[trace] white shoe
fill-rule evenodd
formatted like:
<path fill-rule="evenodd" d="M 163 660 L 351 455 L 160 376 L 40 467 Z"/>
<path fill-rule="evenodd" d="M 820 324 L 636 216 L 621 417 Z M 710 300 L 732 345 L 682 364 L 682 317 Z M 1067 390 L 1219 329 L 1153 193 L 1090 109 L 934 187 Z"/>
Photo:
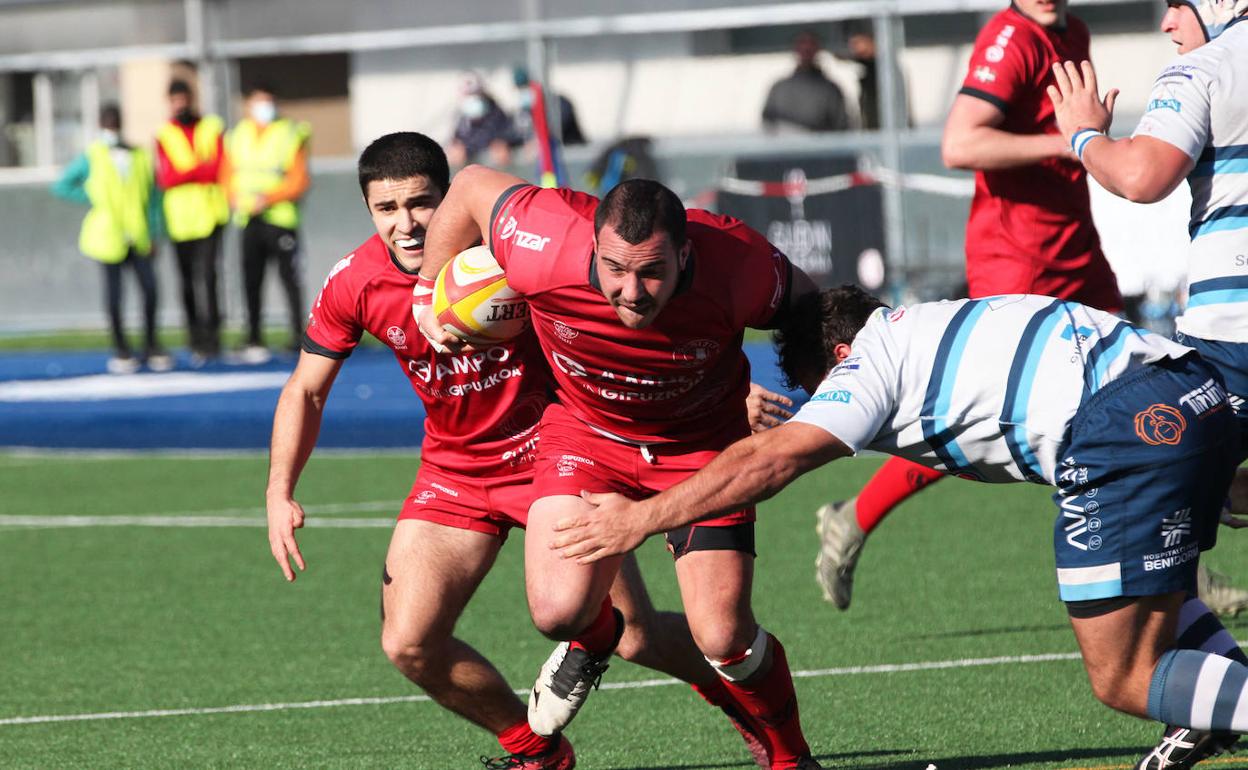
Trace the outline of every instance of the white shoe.
<path fill-rule="evenodd" d="M 531 692 L 528 704 L 528 721 L 531 729 L 539 735 L 549 737 L 560 733 L 567 727 L 583 705 L 591 689 L 598 689 L 603 672 L 607 671 L 609 654 L 600 658 L 590 654 L 582 648 L 572 648 L 567 641 L 557 646 L 543 665 Z M 623 633 L 624 621 L 620 611 L 613 609 L 617 624 L 616 645 Z"/>
<path fill-rule="evenodd" d="M 174 365 L 174 361 L 172 357 L 161 350 L 160 352 L 150 353 L 145 357 L 145 362 L 149 370 L 153 372 L 167 372 L 173 369 Z"/>
<path fill-rule="evenodd" d="M 1233 617 L 1243 610 L 1248 609 L 1248 591 L 1231 586 L 1227 577 L 1200 565 L 1197 570 L 1198 596 L 1216 615 Z"/>
<path fill-rule="evenodd" d="M 820 541 L 820 548 L 816 563 L 816 578 L 823 592 L 823 598 L 842 610 L 849 609 L 852 595 L 854 573 L 866 536 L 857 523 L 856 510 L 856 497 L 846 501 L 824 505 L 817 510 L 817 531 Z"/>
<path fill-rule="evenodd" d="M 272 352 L 267 348 L 260 345 L 248 345 L 240 351 L 239 358 L 242 363 L 256 365 L 268 363 L 272 358 Z"/>
<path fill-rule="evenodd" d="M 130 355 L 123 356 L 114 356 L 109 358 L 106 365 L 107 371 L 111 374 L 132 374 L 138 371 L 140 367 L 140 362 L 134 357 Z"/>

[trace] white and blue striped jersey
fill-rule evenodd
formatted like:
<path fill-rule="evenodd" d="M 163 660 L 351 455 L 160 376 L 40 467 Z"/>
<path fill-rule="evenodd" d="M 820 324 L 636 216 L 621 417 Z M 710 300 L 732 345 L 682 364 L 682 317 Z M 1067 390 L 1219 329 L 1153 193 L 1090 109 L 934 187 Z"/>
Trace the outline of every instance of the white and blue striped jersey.
<path fill-rule="evenodd" d="M 1006 295 L 974 300 L 948 301 L 875 311 L 853 341 L 851 354 L 831 371 L 793 420 L 823 427 L 855 452 L 868 448 L 896 455 L 943 471 L 988 482 L 1028 481 L 1055 484 L 1058 452 L 1079 405 L 1105 385 L 1149 363 L 1185 355 L 1190 349 L 1111 315 L 1073 302 L 1032 295 Z"/>
<path fill-rule="evenodd" d="M 1248 343 L 1248 22 L 1237 22 L 1211 42 L 1180 56 L 1163 70 L 1155 82 L 1146 111 L 1134 134 L 1166 141 L 1197 161 L 1188 178 L 1192 196 L 1188 274 L 1189 297 L 1187 307 L 1177 322 L 1178 330 L 1195 338 Z"/>

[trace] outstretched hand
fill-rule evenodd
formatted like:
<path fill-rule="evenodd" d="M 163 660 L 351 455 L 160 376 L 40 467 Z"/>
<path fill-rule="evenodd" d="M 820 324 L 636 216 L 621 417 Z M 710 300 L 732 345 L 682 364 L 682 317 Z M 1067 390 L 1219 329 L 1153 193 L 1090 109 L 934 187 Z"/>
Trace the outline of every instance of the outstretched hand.
<path fill-rule="evenodd" d="M 641 520 L 633 509 L 637 503 L 617 493 L 591 493 L 582 491 L 581 498 L 592 507 L 579 513 L 561 519 L 554 524 L 554 531 L 561 533 L 550 542 L 550 549 L 559 551 L 563 558 L 572 559 L 581 564 L 589 564 L 610 556 L 629 552 L 636 548 L 648 535 Z"/>
<path fill-rule="evenodd" d="M 1052 65 L 1055 83 L 1045 89 L 1054 106 L 1056 122 L 1060 131 L 1068 143 L 1078 130 L 1088 128 L 1107 133 L 1112 121 L 1114 105 L 1120 91 L 1112 88 L 1102 100 L 1099 94 L 1096 72 L 1092 64 L 1086 60 L 1077 65 L 1070 60 Z"/>
<path fill-rule="evenodd" d="M 772 427 L 780 426 L 786 420 L 792 417 L 792 412 L 788 410 L 793 406 L 792 400 L 785 396 L 771 391 L 752 381 L 746 401 L 749 424 L 753 433 L 757 433 Z"/>

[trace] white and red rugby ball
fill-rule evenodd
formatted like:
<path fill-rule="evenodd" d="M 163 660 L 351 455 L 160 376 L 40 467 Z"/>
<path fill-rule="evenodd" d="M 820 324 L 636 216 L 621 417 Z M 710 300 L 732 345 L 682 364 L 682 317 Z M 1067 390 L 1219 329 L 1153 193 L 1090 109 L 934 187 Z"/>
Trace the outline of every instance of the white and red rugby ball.
<path fill-rule="evenodd" d="M 481 245 L 464 250 L 446 264 L 437 276 L 433 294 L 432 307 L 437 319 L 446 329 L 466 342 L 479 345 L 490 344 L 515 338 L 529 326 L 529 309 L 526 300 L 508 285 L 503 270 L 487 246 Z"/>

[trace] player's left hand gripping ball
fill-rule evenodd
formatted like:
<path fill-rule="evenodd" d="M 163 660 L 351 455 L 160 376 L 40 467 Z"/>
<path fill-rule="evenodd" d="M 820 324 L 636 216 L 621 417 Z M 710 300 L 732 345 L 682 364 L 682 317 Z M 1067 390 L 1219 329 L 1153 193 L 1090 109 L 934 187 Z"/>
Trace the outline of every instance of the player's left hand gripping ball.
<path fill-rule="evenodd" d="M 529 326 L 529 309 L 526 300 L 508 285 L 502 269 L 487 246 L 476 246 L 462 252 L 447 263 L 438 275 L 433 289 L 432 308 L 438 321 L 445 329 L 466 342 L 476 345 L 488 345 L 512 339 L 522 333 Z"/>

